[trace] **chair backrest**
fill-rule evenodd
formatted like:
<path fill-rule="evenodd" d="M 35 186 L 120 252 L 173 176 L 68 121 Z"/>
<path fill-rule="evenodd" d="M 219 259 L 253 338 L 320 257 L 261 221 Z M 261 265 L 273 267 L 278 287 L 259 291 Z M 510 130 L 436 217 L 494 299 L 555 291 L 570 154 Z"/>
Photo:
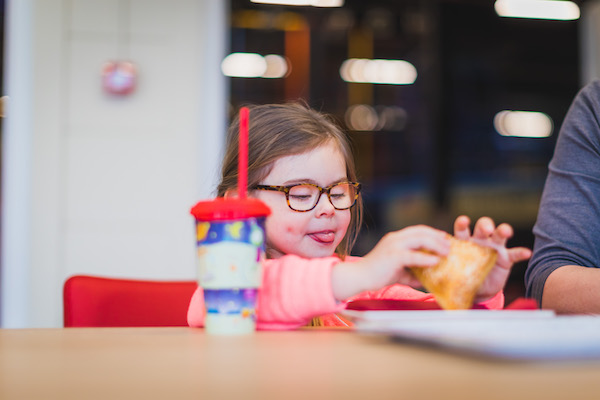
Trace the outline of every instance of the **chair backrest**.
<path fill-rule="evenodd" d="M 197 287 L 196 281 L 163 281 L 120 279 L 83 275 L 76 275 L 67 279 L 64 285 L 63 294 L 64 327 L 130 327 L 153 326 L 187 326 L 187 310 L 193 293 Z"/>

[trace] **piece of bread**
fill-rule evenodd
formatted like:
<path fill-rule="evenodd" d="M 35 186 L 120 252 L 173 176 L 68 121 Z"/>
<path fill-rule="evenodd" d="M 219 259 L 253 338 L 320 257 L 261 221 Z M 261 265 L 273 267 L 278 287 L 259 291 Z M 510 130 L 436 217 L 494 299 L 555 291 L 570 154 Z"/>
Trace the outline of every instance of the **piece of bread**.
<path fill-rule="evenodd" d="M 433 294 L 439 305 L 444 309 L 471 309 L 476 293 L 495 264 L 497 257 L 497 251 L 491 248 L 479 245 L 470 241 L 456 239 L 451 236 L 451 249 L 449 254 L 433 267 L 412 267 L 411 272 L 421 283 L 426 290 Z"/>

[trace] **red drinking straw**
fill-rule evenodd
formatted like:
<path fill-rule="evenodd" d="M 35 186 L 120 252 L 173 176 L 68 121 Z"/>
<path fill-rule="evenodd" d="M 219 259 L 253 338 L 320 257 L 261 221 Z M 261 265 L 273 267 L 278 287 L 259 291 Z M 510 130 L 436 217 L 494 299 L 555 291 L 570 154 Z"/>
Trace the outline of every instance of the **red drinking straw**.
<path fill-rule="evenodd" d="M 248 136 L 249 114 L 249 109 L 246 107 L 242 107 L 239 112 L 239 118 L 240 122 L 239 131 L 239 146 L 238 169 L 238 195 L 240 199 L 245 199 L 247 190 L 247 177 L 248 155 Z"/>

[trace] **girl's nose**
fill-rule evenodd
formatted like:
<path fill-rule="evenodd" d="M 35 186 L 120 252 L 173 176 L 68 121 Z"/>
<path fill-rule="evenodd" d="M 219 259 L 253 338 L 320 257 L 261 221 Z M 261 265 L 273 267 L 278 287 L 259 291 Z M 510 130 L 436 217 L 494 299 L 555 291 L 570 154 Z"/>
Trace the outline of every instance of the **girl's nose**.
<path fill-rule="evenodd" d="M 319 216 L 323 215 L 325 216 L 329 216 L 334 214 L 335 213 L 335 209 L 332 204 L 329 200 L 327 195 L 326 193 L 322 193 L 319 198 L 317 204 L 315 208 L 316 215 Z"/>

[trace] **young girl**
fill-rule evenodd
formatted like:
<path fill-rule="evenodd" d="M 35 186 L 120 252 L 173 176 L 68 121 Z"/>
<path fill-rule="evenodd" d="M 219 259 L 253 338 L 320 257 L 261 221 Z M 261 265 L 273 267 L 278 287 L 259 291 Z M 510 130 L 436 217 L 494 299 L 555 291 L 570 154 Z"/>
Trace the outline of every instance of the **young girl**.
<path fill-rule="evenodd" d="M 362 202 L 352 154 L 346 136 L 327 116 L 297 104 L 255 106 L 250 108 L 248 170 L 249 195 L 260 199 L 270 207 L 271 214 L 266 221 L 267 260 L 263 264 L 263 282 L 259 296 L 257 329 L 292 329 L 308 324 L 331 326 L 348 325 L 334 313 L 342 310 L 349 301 L 360 299 L 392 299 L 434 301 L 433 296 L 411 288 L 419 284 L 406 268 L 415 266 L 428 267 L 436 264 L 440 257 L 448 254 L 450 246 L 447 233 L 427 226 L 414 226 L 386 234 L 370 252 L 362 258 L 349 256 L 362 220 Z M 471 237 L 469 217 L 459 216 L 454 223 L 454 234 L 457 238 L 474 240 L 498 250 L 497 263 L 478 292 L 476 301 L 489 308 L 502 308 L 504 303 L 502 290 L 514 263 L 529 258 L 531 252 L 525 248 L 506 249 L 506 240 L 512 236 L 512 228 L 505 223 L 496 227 L 491 219 L 484 217 L 477 221 Z M 233 196 L 237 193 L 238 121 L 234 120 L 229 128 L 218 196 Z M 203 294 L 200 288 L 194 293 L 188 312 L 188 324 L 202 327 L 204 318 Z"/>

